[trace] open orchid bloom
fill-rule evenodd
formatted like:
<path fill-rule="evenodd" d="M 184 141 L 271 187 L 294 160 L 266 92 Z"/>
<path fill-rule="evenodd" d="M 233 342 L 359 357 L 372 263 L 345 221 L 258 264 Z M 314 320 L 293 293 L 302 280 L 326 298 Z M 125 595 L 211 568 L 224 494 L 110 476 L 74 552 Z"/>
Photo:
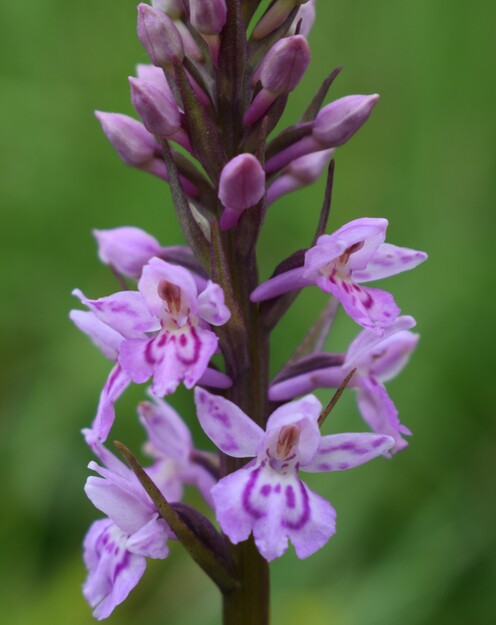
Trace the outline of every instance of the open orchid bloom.
<path fill-rule="evenodd" d="M 172 500 L 176 501 L 182 498 L 184 484 L 189 484 L 197 487 L 207 502 L 212 506 L 211 489 L 217 481 L 209 467 L 215 467 L 217 460 L 215 455 L 195 450 L 189 429 L 175 410 L 165 401 L 152 397 L 152 401 L 141 402 L 138 407 L 139 418 L 148 435 L 148 441 L 144 450 L 157 461 L 148 472 L 157 486 L 167 490 Z"/>
<path fill-rule="evenodd" d="M 266 431 L 256 424 L 238 407 L 230 401 L 197 388 L 194 393 L 198 417 L 203 430 L 225 454 L 238 458 L 256 458 L 242 468 L 219 481 L 212 491 L 216 515 L 223 531 L 234 544 L 246 540 L 252 531 L 258 549 L 264 558 L 272 560 L 282 555 L 291 541 L 299 558 L 306 558 L 324 545 L 335 532 L 335 511 L 329 503 L 311 490 L 299 477 L 298 471 L 316 472 L 344 470 L 358 466 L 380 455 L 386 454 L 394 445 L 394 439 L 386 435 L 355 433 L 321 436 L 317 422 L 323 407 L 314 395 L 310 395 L 280 407 L 268 419 Z"/>
<path fill-rule="evenodd" d="M 91 430 L 84 430 L 84 435 L 91 448 L 105 466 L 103 467 L 93 462 L 88 466 L 101 477 L 89 476 L 85 488 L 86 494 L 93 504 L 108 517 L 92 523 L 84 541 L 84 561 L 89 574 L 83 587 L 84 596 L 94 610 L 93 614 L 99 620 L 106 618 L 110 615 L 116 606 L 123 602 L 142 577 L 146 567 L 146 558 L 163 559 L 170 553 L 166 542 L 174 536 L 166 522 L 160 518 L 158 512 L 132 472 L 117 458 L 95 439 Z M 163 492 L 167 496 L 174 493 Z"/>
<path fill-rule="evenodd" d="M 374 432 L 387 434 L 395 438 L 395 445 L 392 451 L 397 452 L 408 445 L 402 436 L 411 434 L 410 430 L 400 423 L 397 410 L 383 385 L 402 371 L 417 344 L 419 336 L 409 331 L 415 324 L 415 320 L 408 316 L 400 316 L 380 337 L 372 330 L 363 330 L 350 345 L 342 363 L 336 358 L 337 365 L 322 367 L 317 366 L 300 374 L 284 376 L 284 369 L 281 381 L 276 378 L 270 389 L 269 396 L 272 401 L 286 401 L 319 388 L 337 388 L 351 371 L 356 369 L 355 373 L 348 385 L 356 389 L 358 407 L 364 419 Z"/>
<path fill-rule="evenodd" d="M 79 290 L 73 291 L 91 311 L 71 311 L 71 319 L 100 349 L 106 357 L 117 361 L 103 388 L 93 426 L 102 441 L 106 439 L 115 417 L 114 403 L 132 381 L 140 383 L 154 376 L 152 390 L 158 397 L 172 393 L 182 380 L 189 389 L 200 380 L 206 385 L 216 388 L 228 388 L 232 381 L 224 374 L 208 367 L 209 360 L 216 350 L 218 339 L 210 329 L 210 325 L 223 325 L 231 315 L 224 304 L 222 289 L 211 281 L 198 296 L 196 282 L 186 269 L 168 263 L 155 257 L 145 266 L 139 286 L 140 292 L 125 291 L 97 300 L 89 300 Z"/>
<path fill-rule="evenodd" d="M 373 329 L 380 334 L 384 334 L 384 329 L 393 323 L 400 311 L 391 294 L 379 289 L 360 286 L 360 283 L 376 280 L 391 276 L 416 267 L 428 257 L 425 253 L 384 243 L 388 223 L 386 219 L 374 218 L 362 218 L 350 222 L 332 234 L 319 237 L 317 244 L 306 252 L 304 266 L 280 274 L 259 286 L 252 294 L 251 299 L 256 302 L 273 298 L 290 291 L 310 285 L 316 285 L 325 292 L 334 295 L 340 302 L 347 313 L 355 322 L 364 327 Z"/>

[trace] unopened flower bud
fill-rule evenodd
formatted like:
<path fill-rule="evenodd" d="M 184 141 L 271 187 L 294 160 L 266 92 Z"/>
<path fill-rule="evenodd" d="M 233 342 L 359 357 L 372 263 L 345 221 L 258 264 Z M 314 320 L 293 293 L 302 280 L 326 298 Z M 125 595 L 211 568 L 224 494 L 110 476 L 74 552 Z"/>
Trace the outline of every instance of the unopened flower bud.
<path fill-rule="evenodd" d="M 171 19 L 176 20 L 182 16 L 184 8 L 182 0 L 151 0 L 151 6 L 155 9 L 160 10 L 170 17 Z"/>
<path fill-rule="evenodd" d="M 299 33 L 305 37 L 308 38 L 314 24 L 316 16 L 316 0 L 310 0 L 301 6 L 289 31 L 289 34 L 295 34 L 299 23 Z"/>
<path fill-rule="evenodd" d="M 136 73 L 138 78 L 154 85 L 158 89 L 167 91 L 169 97 L 173 97 L 169 86 L 162 69 L 151 64 L 138 64 L 136 67 Z"/>
<path fill-rule="evenodd" d="M 133 227 L 119 227 L 114 229 L 100 230 L 92 230 L 98 245 L 98 256 L 103 263 L 111 266 L 123 275 L 135 279 L 140 277 L 144 265 L 154 256 L 159 256 L 162 251 L 162 247 L 154 237 L 139 228 Z"/>
<path fill-rule="evenodd" d="M 179 130 L 181 126 L 180 114 L 174 99 L 170 97 L 168 93 L 157 88 L 153 84 L 141 79 L 130 77 L 129 80 L 131 88 L 131 99 L 134 107 L 140 116 L 147 130 L 151 133 L 159 136 L 168 137 L 175 134 Z"/>
<path fill-rule="evenodd" d="M 271 204 L 282 196 L 311 184 L 315 182 L 320 176 L 323 170 L 336 150 L 329 149 L 309 154 L 308 154 L 293 161 L 272 184 L 267 191 L 267 205 Z"/>
<path fill-rule="evenodd" d="M 253 32 L 253 37 L 256 39 L 262 39 L 278 28 L 289 15 L 294 8 L 298 5 L 305 4 L 309 0 L 277 0 L 267 11 L 258 23 Z"/>
<path fill-rule="evenodd" d="M 232 159 L 223 169 L 220 177 L 219 188 L 219 197 L 224 207 L 220 223 L 222 229 L 228 229 L 235 225 L 245 210 L 257 204 L 265 194 L 265 173 L 259 161 L 252 154 L 244 153 Z"/>
<path fill-rule="evenodd" d="M 157 148 L 157 144 L 153 137 L 140 122 L 124 114 L 101 112 L 96 110 L 95 114 L 101 125 L 106 136 L 123 161 L 127 164 L 134 167 L 141 167 L 153 159 Z"/>
<path fill-rule="evenodd" d="M 268 52 L 254 78 L 262 83 L 262 89 L 256 96 L 245 114 L 244 119 L 244 124 L 252 124 L 263 116 L 267 110 L 278 96 L 292 91 L 301 80 L 310 62 L 310 49 L 307 41 L 301 34 L 279 40 Z"/>
<path fill-rule="evenodd" d="M 353 95 L 344 97 L 333 102 L 322 109 L 317 116 L 313 131 L 313 137 L 325 147 L 336 147 L 342 145 L 354 135 L 367 120 L 380 97 L 376 94 L 372 95 Z"/>
<path fill-rule="evenodd" d="M 295 88 L 302 78 L 310 62 L 310 49 L 308 43 L 304 37 L 299 35 L 284 38 L 276 43 L 268 52 L 263 62 L 260 74 L 260 80 L 264 88 L 276 94 L 290 93 Z"/>
<path fill-rule="evenodd" d="M 284 167 L 293 161 L 305 155 L 326 149 L 340 146 L 347 142 L 361 127 L 367 120 L 379 98 L 377 94 L 372 95 L 358 95 L 346 96 L 331 103 L 321 110 L 314 121 L 312 133 L 289 147 L 283 150 L 267 161 L 266 166 L 267 173 L 272 173 Z"/>
<path fill-rule="evenodd" d="M 226 22 L 227 16 L 226 0 L 190 0 L 190 21 L 194 28 L 200 33 L 206 35 L 214 35 L 221 32 Z"/>
<path fill-rule="evenodd" d="M 184 50 L 181 36 L 171 19 L 163 12 L 141 2 L 138 6 L 138 36 L 142 44 L 154 65 L 162 67 L 171 65 L 174 59 L 182 60 L 184 56 Z"/>

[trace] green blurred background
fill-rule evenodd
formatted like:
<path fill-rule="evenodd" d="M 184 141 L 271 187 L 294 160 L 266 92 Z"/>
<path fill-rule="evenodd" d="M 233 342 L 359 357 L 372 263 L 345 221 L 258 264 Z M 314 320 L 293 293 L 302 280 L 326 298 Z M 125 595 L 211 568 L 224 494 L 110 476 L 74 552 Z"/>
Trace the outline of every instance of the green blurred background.
<path fill-rule="evenodd" d="M 417 318 L 422 339 L 407 371 L 388 386 L 404 421 L 415 433 L 409 449 L 390 461 L 379 461 L 347 473 L 310 476 L 311 487 L 331 499 L 338 512 L 338 533 L 322 551 L 300 563 L 291 552 L 273 564 L 273 622 L 291 625 L 427 625 L 495 622 L 496 447 L 493 396 L 494 246 L 495 143 L 494 102 L 494 2 L 483 0 L 469 5 L 461 0 L 374 1 L 319 0 L 319 17 L 311 37 L 314 61 L 302 87 L 291 97 L 286 122 L 296 119 L 327 71 L 340 63 L 345 67 L 330 95 L 378 92 L 383 96 L 369 123 L 337 156 L 335 194 L 331 228 L 362 215 L 390 218 L 389 241 L 429 251 L 430 261 L 415 271 L 387 281 L 403 310 Z M 135 1 L 98 1 L 28 0 L 0 4 L 1 107 L 0 136 L 2 222 L 0 233 L 2 302 L 0 316 L 2 334 L 0 452 L 2 484 L 0 600 L 2 619 L 10 625 L 85 624 L 94 622 L 79 590 L 85 576 L 79 545 L 89 523 L 99 516 L 82 493 L 90 456 L 78 431 L 90 423 L 109 364 L 68 321 L 67 313 L 75 303 L 69 292 L 76 286 L 97 297 L 116 289 L 112 275 L 97 262 L 91 229 L 130 224 L 146 228 L 166 244 L 178 243 L 181 237 L 165 184 L 124 166 L 106 142 L 92 113 L 94 108 L 131 113 L 126 76 L 146 57 L 135 35 Z M 167 562 L 151 562 L 141 584 L 109 620 L 121 624 L 218 625 L 220 602 L 213 587 L 176 546 Z M 264 278 L 278 261 L 309 241 L 319 209 L 324 182 L 302 191 L 271 207 L 260 253 Z M 281 365 L 325 301 L 318 292 L 308 292 L 298 302 L 274 337 L 274 372 Z M 133 411 L 144 390 L 137 387 L 120 400 L 115 434 L 136 449 L 144 439 Z M 327 425 L 327 432 L 361 428 L 352 396 L 348 396 Z M 358 328 L 340 315 L 328 345 L 342 350 Z M 182 390 L 171 401 L 194 424 L 190 397 Z"/>

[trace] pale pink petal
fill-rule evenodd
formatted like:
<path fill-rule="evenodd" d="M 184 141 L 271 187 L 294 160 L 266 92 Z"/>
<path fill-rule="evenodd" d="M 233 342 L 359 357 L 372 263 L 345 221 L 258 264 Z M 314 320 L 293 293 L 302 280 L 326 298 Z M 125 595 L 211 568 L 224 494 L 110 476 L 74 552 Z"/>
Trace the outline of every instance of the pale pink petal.
<path fill-rule="evenodd" d="M 177 412 L 166 402 L 153 396 L 153 402 L 141 402 L 138 407 L 139 418 L 147 433 L 148 439 L 147 451 L 152 453 L 153 457 L 164 458 L 169 458 L 186 461 L 189 457 L 192 449 L 192 439 L 188 428 Z"/>
<path fill-rule="evenodd" d="M 155 559 L 165 559 L 169 554 L 169 549 L 167 545 L 167 540 L 173 535 L 166 522 L 160 518 L 154 518 L 136 532 L 129 537 L 126 543 L 126 549 L 134 554 L 149 557 Z"/>
<path fill-rule="evenodd" d="M 360 386 L 357 393 L 357 401 L 360 412 L 365 420 L 374 432 L 386 434 L 394 438 L 395 444 L 392 453 L 399 451 L 409 445 L 403 438 L 402 435 L 410 435 L 411 433 L 409 429 L 400 423 L 398 416 L 398 411 L 383 385 L 374 378 L 365 378 L 360 378 Z"/>
<path fill-rule="evenodd" d="M 314 395 L 308 395 L 300 399 L 286 404 L 275 410 L 268 420 L 266 430 L 267 434 L 264 440 L 264 446 L 268 449 L 269 447 L 275 451 L 277 448 L 277 439 L 274 439 L 274 433 L 278 437 L 281 430 L 284 426 L 294 425 L 298 425 L 299 435 L 297 445 L 295 451 L 298 463 L 303 466 L 311 462 L 317 450 L 320 438 L 320 433 L 317 421 L 322 409 L 322 405 Z"/>
<path fill-rule="evenodd" d="M 245 501 L 244 493 L 252 481 L 252 474 L 254 470 L 254 461 L 222 479 L 212 488 L 211 493 L 214 503 L 216 517 L 223 532 L 229 537 L 230 541 L 234 544 L 247 540 L 252 530 L 254 522 L 259 513 L 252 510 L 248 501 Z"/>
<path fill-rule="evenodd" d="M 115 409 L 114 404 L 131 383 L 131 381 L 127 373 L 123 370 L 119 364 L 116 364 L 111 371 L 101 392 L 96 415 L 92 425 L 92 430 L 98 437 L 100 441 L 104 442 L 107 438 L 111 428 L 115 419 Z"/>
<path fill-rule="evenodd" d="M 275 410 L 270 416 L 267 422 L 267 431 L 278 429 L 286 425 L 290 425 L 299 421 L 305 418 L 310 420 L 316 423 L 322 410 L 322 403 L 313 395 L 308 395 L 300 399 L 288 403 Z"/>
<path fill-rule="evenodd" d="M 367 329 L 360 332 L 350 345 L 347 351 L 343 368 L 347 370 L 357 367 L 373 352 L 389 338 L 397 333 L 410 329 L 416 325 L 415 319 L 410 316 L 398 316 L 391 325 L 384 329 L 384 333 L 380 336 L 372 330 Z"/>
<path fill-rule="evenodd" d="M 385 328 L 392 324 L 399 314 L 400 310 L 391 294 L 379 289 L 368 287 L 362 287 L 352 282 L 341 279 L 338 275 L 334 276 L 330 275 L 327 279 L 323 277 L 317 280 L 317 284 L 323 290 L 332 294 L 339 300 L 347 314 L 357 323 L 363 327 L 373 329 L 382 336 Z"/>
<path fill-rule="evenodd" d="M 305 559 L 324 546 L 336 530 L 336 513 L 332 505 L 313 491 L 303 482 L 303 481 L 299 480 L 300 494 L 297 500 L 308 512 L 308 519 L 292 510 L 292 515 L 286 513 L 285 526 L 289 539 L 294 546 L 298 558 Z"/>
<path fill-rule="evenodd" d="M 79 289 L 72 291 L 101 321 L 126 338 L 141 338 L 144 333 L 156 331 L 160 328 L 160 324 L 157 318 L 151 316 L 143 298 L 138 292 L 132 291 L 125 291 L 116 293 L 110 296 L 95 300 L 91 300 L 85 297 Z"/>
<path fill-rule="evenodd" d="M 170 283 L 177 286 L 181 289 L 181 309 L 187 317 L 188 310 L 196 314 L 197 310 L 197 289 L 195 281 L 188 270 L 180 266 L 171 264 L 159 258 L 152 258 L 145 266 L 138 284 L 138 288 L 143 297 L 150 312 L 157 317 L 161 318 L 164 308 L 164 300 L 160 297 L 159 290 L 159 285 L 162 281 Z"/>
<path fill-rule="evenodd" d="M 263 283 L 254 290 L 250 297 L 251 301 L 256 302 L 267 300 L 291 291 L 311 285 L 315 283 L 314 277 L 304 277 L 305 269 L 301 267 L 280 274 Z"/>
<path fill-rule="evenodd" d="M 124 338 L 117 332 L 101 321 L 94 313 L 90 311 L 72 310 L 69 314 L 70 318 L 79 329 L 86 334 L 108 359 L 113 360 L 117 358 L 118 351 Z"/>
<path fill-rule="evenodd" d="M 312 371 L 289 378 L 280 382 L 276 382 L 272 384 L 269 390 L 269 398 L 273 401 L 286 401 L 303 394 L 308 393 L 320 388 L 338 388 L 346 375 L 341 366 L 334 366 Z"/>
<path fill-rule="evenodd" d="M 218 338 L 214 333 L 201 327 L 188 324 L 176 332 L 164 333 L 162 337 L 167 336 L 167 341 L 161 344 L 158 340 L 150 352 L 150 357 L 155 360 L 155 371 L 151 389 L 153 394 L 160 397 L 174 392 L 180 382 L 183 381 L 186 388 L 192 388 L 198 381 L 205 371 L 211 358 L 218 348 Z"/>
<path fill-rule="evenodd" d="M 199 316 L 211 325 L 220 326 L 226 323 L 232 315 L 224 302 L 224 294 L 222 288 L 218 285 L 210 281 L 208 281 L 206 288 L 198 297 L 198 302 Z"/>
<path fill-rule="evenodd" d="M 124 341 L 121 346 L 118 360 L 119 364 L 133 382 L 138 384 L 146 382 L 153 374 L 156 362 L 152 353 L 156 341 L 160 340 L 161 334 L 151 339 L 129 339 Z"/>
<path fill-rule="evenodd" d="M 170 502 L 182 501 L 185 481 L 182 477 L 181 473 L 183 465 L 181 462 L 171 459 L 162 458 L 157 460 L 152 466 L 147 468 L 146 472 L 159 489 L 166 499 Z M 148 451 L 146 447 L 145 445 L 145 451 Z"/>
<path fill-rule="evenodd" d="M 353 272 L 353 279 L 359 282 L 365 282 L 385 278 L 414 268 L 426 260 L 428 256 L 425 252 L 400 247 L 387 243 L 382 243 L 371 258 L 367 266 L 359 269 Z"/>
<path fill-rule="evenodd" d="M 159 255 L 162 248 L 155 238 L 141 229 L 127 226 L 104 230 L 92 230 L 97 241 L 99 258 L 105 264 L 111 265 L 121 274 L 134 279 L 139 279 L 143 267 L 151 257 Z"/>
<path fill-rule="evenodd" d="M 111 471 L 121 476 L 126 479 L 129 479 L 130 473 L 130 469 L 105 447 L 95 431 L 87 428 L 82 430 L 85 441 L 98 459 Z"/>
<path fill-rule="evenodd" d="M 94 610 L 93 614 L 96 619 L 101 620 L 110 616 L 115 607 L 124 601 L 130 592 L 137 584 L 141 578 L 146 568 L 146 561 L 144 557 L 130 553 L 125 548 L 126 535 L 108 520 L 96 521 L 91 527 L 84 542 L 84 558 L 88 568 L 88 576 L 83 586 L 83 594 L 90 605 Z"/>
<path fill-rule="evenodd" d="M 240 408 L 230 401 L 222 397 L 213 395 L 198 387 L 195 390 L 195 402 L 197 410 L 197 414 L 200 424 L 207 435 L 221 451 L 231 456 L 241 458 L 252 457 L 256 455 L 257 446 L 265 434 L 263 430 L 243 412 Z"/>
<path fill-rule="evenodd" d="M 213 508 L 213 501 L 211 491 L 217 482 L 218 480 L 206 469 L 201 465 L 190 462 L 181 469 L 180 475 L 185 484 L 189 484 L 197 488 L 207 503 Z"/>
<path fill-rule="evenodd" d="M 377 249 L 384 240 L 388 223 L 386 219 L 378 218 L 360 218 L 347 223 L 330 235 L 323 235 L 317 240 L 317 244 L 305 254 L 305 268 L 307 272 L 314 271 L 325 266 L 332 261 L 338 258 L 351 248 L 357 247 L 356 251 L 352 252 L 346 262 L 350 269 L 365 268 Z"/>
<path fill-rule="evenodd" d="M 201 377 L 198 381 L 198 385 L 219 389 L 227 389 L 232 387 L 233 383 L 232 379 L 230 377 L 214 368 L 208 367 L 207 368 Z"/>
<path fill-rule="evenodd" d="M 371 345 L 367 351 L 362 351 L 359 357 L 352 360 L 352 366 L 357 367 L 362 376 L 370 376 L 375 378 L 382 382 L 388 381 L 400 373 L 407 363 L 419 340 L 419 335 L 413 333 L 409 331 L 400 331 L 386 336 L 387 328 L 383 340 L 379 340 L 374 344 L 370 341 Z M 365 332 L 373 332 L 366 329 Z"/>
<path fill-rule="evenodd" d="M 306 557 L 322 546 L 334 532 L 334 521 L 335 515 L 332 506 L 310 491 L 299 479 L 295 472 L 284 473 L 276 472 L 263 462 L 257 467 L 249 465 L 222 479 L 212 490 L 217 518 L 223 531 L 234 544 L 246 539 L 252 529 L 257 548 L 263 557 L 270 561 L 280 556 L 286 551 L 289 539 L 295 545 L 299 558 Z"/>
<path fill-rule="evenodd" d="M 375 359 L 370 362 L 370 373 L 381 382 L 385 382 L 392 379 L 398 375 L 407 364 L 413 351 L 415 350 L 420 336 L 408 331 L 398 333 L 386 340 L 382 346 L 382 350 L 375 354 Z"/>
<path fill-rule="evenodd" d="M 85 491 L 88 497 L 95 506 L 115 522 L 115 524 L 126 533 L 131 534 L 137 531 L 147 523 L 153 517 L 153 509 L 147 506 L 139 496 L 124 484 L 119 484 L 112 482 L 108 479 L 91 476 L 86 480 Z M 99 472 L 104 473 L 100 467 Z M 94 467 L 94 463 L 90 466 Z"/>
<path fill-rule="evenodd" d="M 385 455 L 394 445 L 394 439 L 388 435 L 365 433 L 347 433 L 325 436 L 321 438 L 318 450 L 311 464 L 301 468 L 303 471 L 312 472 L 340 471 L 356 467 L 369 461 L 381 455 Z"/>

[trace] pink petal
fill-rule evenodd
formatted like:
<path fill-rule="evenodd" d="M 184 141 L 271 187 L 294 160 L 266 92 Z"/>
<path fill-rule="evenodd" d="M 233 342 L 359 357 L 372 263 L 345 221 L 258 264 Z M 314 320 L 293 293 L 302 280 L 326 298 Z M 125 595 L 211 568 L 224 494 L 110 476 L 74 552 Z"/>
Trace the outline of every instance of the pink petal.
<path fill-rule="evenodd" d="M 392 452 L 394 453 L 401 450 L 409 444 L 403 439 L 402 435 L 411 435 L 410 430 L 401 424 L 398 417 L 398 411 L 383 385 L 374 378 L 360 378 L 360 386 L 357 393 L 357 401 L 360 412 L 365 420 L 374 432 L 382 433 L 391 436 L 395 442 Z"/>
<path fill-rule="evenodd" d="M 286 551 L 289 539 L 295 545 L 299 558 L 306 557 L 322 546 L 335 531 L 334 512 L 332 506 L 310 491 L 299 479 L 296 473 L 280 474 L 263 463 L 257 467 L 251 464 L 222 479 L 212 490 L 217 518 L 223 531 L 234 544 L 247 539 L 252 529 L 257 547 L 263 557 L 270 561 L 280 556 Z"/>
<path fill-rule="evenodd" d="M 208 281 L 206 288 L 198 297 L 198 305 L 200 317 L 212 325 L 216 326 L 220 326 L 226 323 L 232 315 L 224 302 L 224 294 L 222 288 L 218 285 L 210 281 Z"/>
<path fill-rule="evenodd" d="M 102 443 L 106 440 L 115 419 L 115 409 L 114 404 L 131 383 L 131 381 L 127 373 L 118 364 L 113 367 L 110 373 L 101 392 L 96 415 L 92 425 L 92 429 Z"/>
<path fill-rule="evenodd" d="M 157 362 L 152 385 L 152 391 L 157 397 L 172 393 L 182 380 L 187 388 L 192 388 L 198 381 L 204 373 L 212 356 L 217 351 L 218 339 L 214 333 L 201 327 L 188 324 L 176 332 L 170 334 L 167 343 L 156 351 Z"/>
<path fill-rule="evenodd" d="M 121 476 L 126 479 L 129 479 L 130 473 L 130 469 L 105 447 L 95 431 L 91 429 L 83 429 L 82 431 L 85 441 L 98 459 L 111 471 Z"/>
<path fill-rule="evenodd" d="M 415 319 L 410 316 L 400 316 L 395 319 L 393 323 L 384 329 L 384 333 L 380 337 L 374 330 L 366 329 L 359 333 L 350 345 L 347 351 L 343 368 L 347 370 L 360 366 L 362 362 L 366 361 L 370 354 L 375 352 L 390 337 L 397 333 L 410 329 L 416 325 Z"/>
<path fill-rule="evenodd" d="M 148 450 L 152 450 L 154 456 L 160 458 L 170 458 L 185 461 L 189 458 L 192 448 L 192 439 L 188 428 L 177 412 L 166 402 L 153 396 L 153 402 L 141 402 L 138 407 L 138 413 L 140 420 L 148 435 Z"/>
<path fill-rule="evenodd" d="M 156 331 L 160 328 L 159 320 L 151 316 L 143 298 L 138 292 L 132 291 L 125 291 L 116 293 L 110 296 L 95 300 L 87 299 L 79 289 L 72 291 L 101 321 L 126 338 L 141 338 L 144 333 Z"/>
<path fill-rule="evenodd" d="M 254 290 L 250 297 L 251 301 L 256 302 L 267 300 L 291 291 L 305 287 L 314 284 L 314 279 L 310 277 L 304 277 L 305 268 L 301 267 L 280 274 L 263 283 Z"/>
<path fill-rule="evenodd" d="M 244 467 L 222 479 L 212 488 L 211 493 L 214 503 L 216 517 L 223 531 L 234 545 L 247 539 L 251 533 L 256 515 L 254 516 L 249 505 L 244 500 L 243 495 L 245 491 L 249 486 L 255 461 L 252 461 Z"/>
<path fill-rule="evenodd" d="M 320 433 L 317 421 L 322 409 L 322 405 L 314 395 L 307 395 L 301 399 L 285 404 L 272 413 L 267 422 L 267 435 L 265 439 L 265 443 L 267 447 L 272 443 L 274 433 L 278 433 L 284 426 L 293 425 L 297 425 L 299 429 L 299 437 L 297 448 L 298 462 L 303 466 L 311 462 L 317 450 L 320 438 Z"/>
<path fill-rule="evenodd" d="M 151 353 L 155 340 L 162 335 L 160 334 L 151 339 L 129 339 L 124 341 L 121 347 L 118 360 L 119 364 L 133 382 L 138 384 L 146 382 L 153 374 L 155 366 L 155 360 Z"/>
<path fill-rule="evenodd" d="M 382 279 L 414 268 L 429 258 L 425 252 L 400 247 L 386 243 L 382 243 L 374 254 L 366 267 L 357 270 L 353 272 L 353 279 L 359 282 L 365 282 Z"/>
<path fill-rule="evenodd" d="M 95 506 L 115 522 L 117 526 L 128 534 L 132 534 L 148 523 L 153 516 L 151 501 L 149 505 L 143 501 L 145 494 L 141 497 L 135 492 L 135 488 L 128 485 L 124 479 L 118 480 L 116 476 L 112 476 L 112 480 L 107 478 L 112 474 L 91 462 L 90 467 L 102 474 L 105 474 L 106 478 L 102 478 L 91 476 L 86 480 L 85 491 L 88 497 Z"/>
<path fill-rule="evenodd" d="M 154 518 L 136 532 L 130 536 L 126 543 L 127 550 L 134 554 L 149 557 L 155 559 L 165 559 L 169 554 L 169 549 L 167 545 L 167 540 L 173 535 L 166 522 L 160 518 Z"/>
<path fill-rule="evenodd" d="M 106 230 L 92 230 L 98 244 L 98 254 L 101 261 L 115 268 L 121 274 L 134 279 L 139 279 L 143 267 L 151 257 L 159 255 L 162 248 L 155 238 L 141 229 L 134 227 L 120 227 Z"/>
<path fill-rule="evenodd" d="M 332 234 L 319 237 L 317 244 L 305 254 L 305 272 L 314 272 L 337 259 L 348 250 L 360 244 L 360 248 L 351 253 L 346 264 L 351 269 L 365 268 L 379 246 L 384 240 L 388 222 L 381 218 L 359 218 L 344 225 Z"/>
<path fill-rule="evenodd" d="M 180 266 L 171 264 L 159 258 L 152 258 L 144 267 L 138 284 L 138 288 L 143 297 L 150 312 L 161 319 L 164 308 L 164 301 L 159 294 L 158 288 L 161 281 L 168 282 L 177 286 L 181 289 L 181 304 L 186 316 L 192 311 L 196 313 L 197 306 L 196 302 L 197 296 L 197 289 L 195 281 L 188 270 Z"/>
<path fill-rule="evenodd" d="M 204 373 L 198 381 L 201 386 L 205 386 L 218 389 L 227 389 L 232 387 L 233 383 L 232 379 L 225 374 L 208 366 Z"/>
<path fill-rule="evenodd" d="M 361 287 L 355 283 L 343 280 L 338 275 L 319 278 L 317 284 L 323 290 L 332 294 L 339 300 L 346 312 L 355 322 L 364 327 L 373 329 L 382 336 L 385 328 L 393 323 L 400 311 L 391 294 L 385 291 L 369 287 Z"/>
<path fill-rule="evenodd" d="M 394 445 L 394 439 L 388 435 L 365 433 L 347 433 L 345 434 L 329 435 L 321 438 L 318 450 L 311 464 L 301 468 L 303 471 L 312 472 L 339 471 L 356 467 L 388 452 Z"/>
<path fill-rule="evenodd" d="M 296 554 L 300 559 L 304 559 L 308 557 L 324 546 L 331 537 L 335 534 L 336 528 L 336 512 L 330 503 L 310 489 L 305 483 L 299 480 L 299 484 L 301 491 L 301 497 L 310 511 L 310 515 L 308 521 L 303 524 L 297 521 L 292 523 L 290 518 L 287 518 L 286 525 L 288 536 L 295 548 Z"/>
<path fill-rule="evenodd" d="M 195 390 L 195 402 L 197 410 L 197 414 L 200 424 L 207 435 L 221 451 L 233 457 L 243 458 L 256 456 L 257 446 L 264 435 L 263 430 L 243 412 L 240 408 L 230 401 L 222 397 L 213 395 L 198 387 Z"/>
<path fill-rule="evenodd" d="M 341 366 L 334 366 L 312 371 L 272 384 L 269 390 L 269 398 L 273 401 L 286 401 L 303 394 L 308 393 L 320 388 L 338 388 L 346 375 Z"/>
<path fill-rule="evenodd" d="M 106 519 L 93 523 L 84 541 L 84 557 L 88 570 L 88 576 L 83 587 L 83 593 L 90 606 L 94 608 L 93 616 L 99 620 L 109 617 L 115 607 L 124 601 L 130 592 L 137 584 L 141 578 L 146 568 L 146 561 L 144 557 L 130 553 L 125 547 L 127 536 L 112 523 Z"/>
<path fill-rule="evenodd" d="M 120 334 L 101 321 L 94 313 L 90 311 L 72 310 L 69 314 L 70 318 L 79 329 L 86 334 L 108 359 L 113 360 L 117 358 L 118 351 L 122 342 L 123 338 Z"/>

